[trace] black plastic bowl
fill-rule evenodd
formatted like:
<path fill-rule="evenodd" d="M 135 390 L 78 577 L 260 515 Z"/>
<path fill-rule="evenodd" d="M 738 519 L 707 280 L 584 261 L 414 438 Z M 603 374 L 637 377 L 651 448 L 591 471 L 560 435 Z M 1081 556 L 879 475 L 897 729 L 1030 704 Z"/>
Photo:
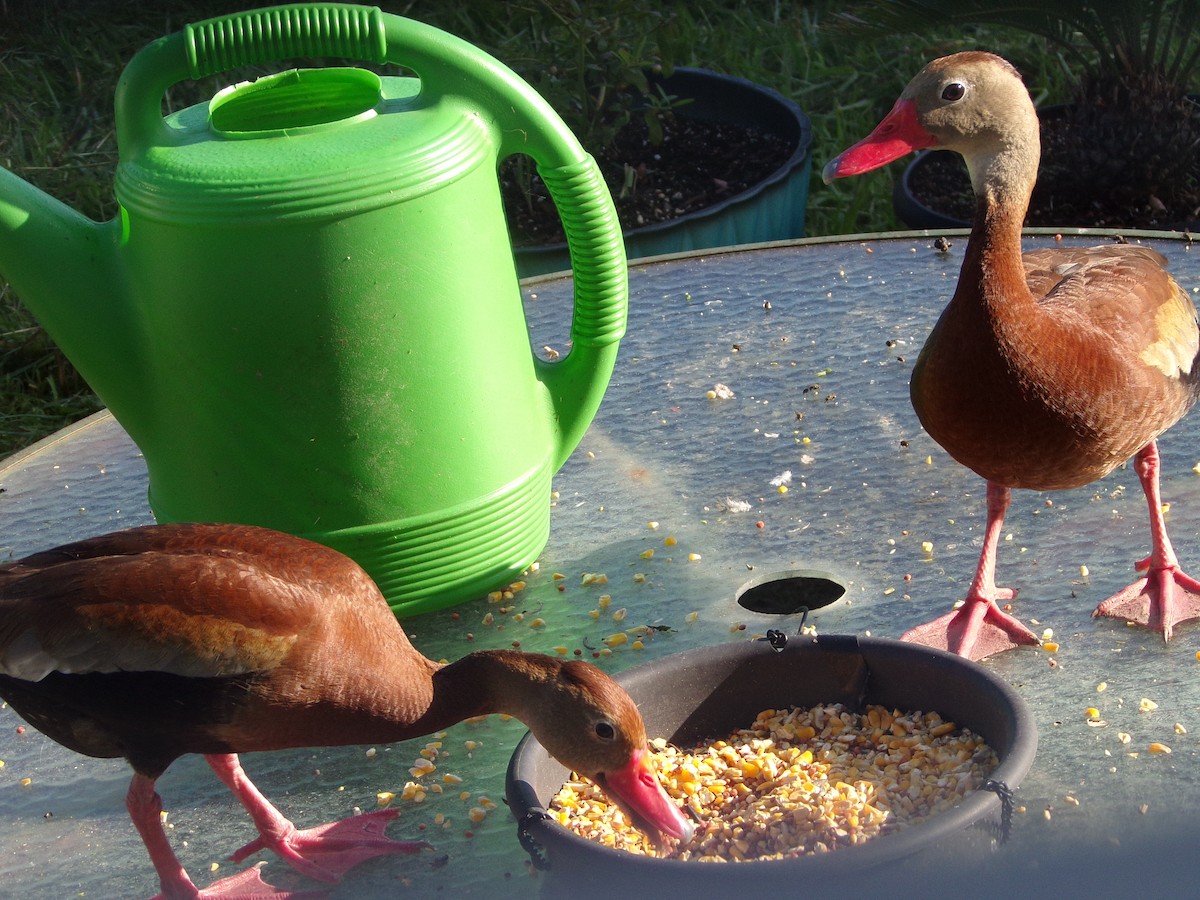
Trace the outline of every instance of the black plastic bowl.
<path fill-rule="evenodd" d="M 611 894 L 614 889 L 658 890 L 671 897 L 684 890 L 693 896 L 728 895 L 730 890 L 787 890 L 791 896 L 804 884 L 846 887 L 871 883 L 871 869 L 936 846 L 956 855 L 961 842 L 992 845 L 1001 831 L 1004 789 L 1014 789 L 1032 766 L 1038 737 L 1031 714 L 1015 691 L 982 666 L 943 651 L 889 639 L 828 635 L 791 638 L 780 651 L 762 640 L 699 648 L 660 659 L 616 676 L 642 710 L 650 737 L 662 736 L 683 748 L 714 739 L 751 724 L 761 709 L 839 702 L 854 710 L 871 703 L 908 711 L 932 711 L 982 736 L 995 751 L 1001 764 L 990 776 L 995 790 L 979 789 L 954 808 L 906 829 L 827 854 L 743 863 L 709 863 L 645 857 L 610 848 L 574 834 L 543 814 L 569 773 L 529 734 L 520 742 L 510 763 L 506 786 L 508 802 L 518 822 L 521 841 L 535 862 L 548 870 L 547 891 L 574 895 Z"/>

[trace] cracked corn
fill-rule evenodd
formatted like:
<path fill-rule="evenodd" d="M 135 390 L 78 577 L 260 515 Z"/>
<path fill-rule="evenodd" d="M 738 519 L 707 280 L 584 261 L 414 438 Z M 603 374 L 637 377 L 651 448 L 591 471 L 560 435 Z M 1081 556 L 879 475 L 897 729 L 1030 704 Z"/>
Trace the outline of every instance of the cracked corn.
<path fill-rule="evenodd" d="M 701 823 L 691 841 L 670 851 L 675 858 L 708 861 L 744 861 L 798 856 L 860 843 L 916 823 L 953 806 L 982 785 L 998 764 L 995 754 L 980 737 L 931 713 L 903 713 L 874 705 L 855 714 L 836 704 L 808 709 L 764 710 L 751 727 L 687 753 L 658 740 L 652 742 L 653 763 L 670 795 L 695 813 Z M 565 827 L 605 845 L 645 855 L 660 853 L 590 782 L 572 781 L 564 785 L 552 804 L 552 815 Z"/>

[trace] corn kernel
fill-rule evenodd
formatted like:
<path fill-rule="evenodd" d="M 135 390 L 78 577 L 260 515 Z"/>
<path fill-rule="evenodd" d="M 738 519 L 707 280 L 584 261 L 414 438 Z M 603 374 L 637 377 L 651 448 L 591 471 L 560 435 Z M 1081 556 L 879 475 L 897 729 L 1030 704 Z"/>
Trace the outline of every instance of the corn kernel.
<path fill-rule="evenodd" d="M 622 632 L 618 632 L 610 635 L 603 639 L 603 643 L 610 647 L 616 647 L 625 644 L 628 640 L 628 635 Z"/>
<path fill-rule="evenodd" d="M 652 548 L 648 548 L 640 553 L 639 555 L 641 559 L 650 559 L 654 556 L 655 550 Z"/>
<path fill-rule="evenodd" d="M 1152 754 L 1169 754 L 1173 752 L 1170 747 L 1160 742 L 1151 742 L 1148 747 L 1148 751 Z"/>

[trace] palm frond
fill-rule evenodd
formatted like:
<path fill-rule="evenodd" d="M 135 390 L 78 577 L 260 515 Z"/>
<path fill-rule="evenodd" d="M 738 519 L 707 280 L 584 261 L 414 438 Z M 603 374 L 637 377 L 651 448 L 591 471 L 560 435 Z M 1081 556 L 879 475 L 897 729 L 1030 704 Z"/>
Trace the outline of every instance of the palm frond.
<path fill-rule="evenodd" d="M 1182 94 L 1191 89 L 1200 69 L 1200 5 L 1193 0 L 1015 0 L 956 0 L 952 5 L 938 0 L 867 0 L 855 6 L 852 18 L 868 28 L 921 32 L 932 27 L 989 25 L 1015 29 L 1038 36 L 1066 51 L 1087 77 L 1141 80 L 1148 75 L 1179 87 Z"/>

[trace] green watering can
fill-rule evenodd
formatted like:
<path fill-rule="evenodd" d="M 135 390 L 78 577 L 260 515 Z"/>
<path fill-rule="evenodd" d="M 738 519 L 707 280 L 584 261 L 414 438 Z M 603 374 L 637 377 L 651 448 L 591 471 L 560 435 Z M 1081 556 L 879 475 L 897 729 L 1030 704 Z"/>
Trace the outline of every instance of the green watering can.
<path fill-rule="evenodd" d="M 475 47 L 429 26 L 359 5 L 299 4 L 213 18 L 153 43 L 137 54 L 120 78 L 116 99 L 119 213 L 110 223 L 94 223 L 0 168 L 0 270 L 145 454 L 151 509 L 160 521 L 230 521 L 271 527 L 315 539 L 355 558 L 373 576 L 398 613 L 422 612 L 469 599 L 515 579 L 544 548 L 549 532 L 551 477 L 581 440 L 607 387 L 626 322 L 628 291 L 624 249 L 612 201 L 594 162 L 547 103 L 513 72 Z M 573 261 L 575 294 L 568 355 L 550 363 L 531 349 L 496 173 L 498 162 L 517 152 L 532 156 L 563 218 Z M 418 78 L 386 77 L 355 67 L 292 70 L 221 90 L 212 100 L 162 118 L 162 95 L 174 84 L 241 66 L 308 56 L 401 64 Z"/>

